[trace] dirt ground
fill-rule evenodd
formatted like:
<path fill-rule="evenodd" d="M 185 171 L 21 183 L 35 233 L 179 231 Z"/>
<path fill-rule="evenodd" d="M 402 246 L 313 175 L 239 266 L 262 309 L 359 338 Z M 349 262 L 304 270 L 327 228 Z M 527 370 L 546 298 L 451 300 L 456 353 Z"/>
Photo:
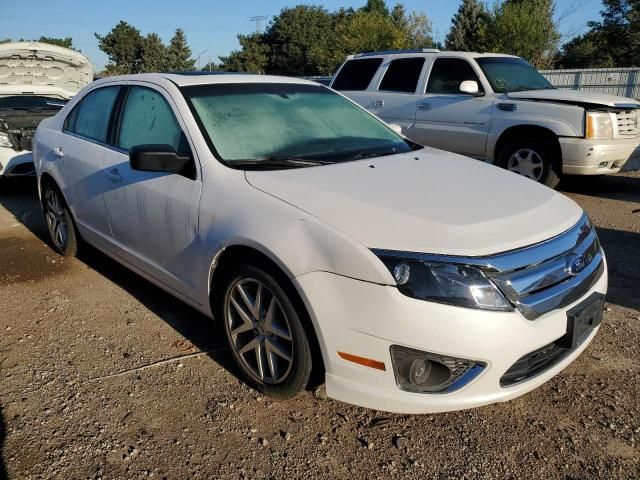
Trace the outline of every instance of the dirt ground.
<path fill-rule="evenodd" d="M 62 259 L 45 242 L 45 229 L 32 181 L 0 184 L 0 478 L 20 479 L 255 478 L 422 478 L 433 479 L 476 478 L 640 478 L 640 174 L 623 174 L 612 177 L 574 180 L 562 190 L 587 210 L 596 225 L 609 260 L 610 288 L 603 326 L 593 343 L 577 361 L 547 384 L 519 399 L 470 411 L 422 416 L 394 415 L 315 398 L 310 392 L 290 401 L 276 402 L 261 396 L 240 382 L 218 326 L 96 251 L 88 248 L 78 259 Z"/>

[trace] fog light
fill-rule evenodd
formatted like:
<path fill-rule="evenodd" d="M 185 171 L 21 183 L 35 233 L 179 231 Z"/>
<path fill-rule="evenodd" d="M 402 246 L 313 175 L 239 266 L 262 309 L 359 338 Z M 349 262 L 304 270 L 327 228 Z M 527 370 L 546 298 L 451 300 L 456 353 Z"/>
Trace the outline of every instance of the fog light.
<path fill-rule="evenodd" d="M 447 393 L 455 391 L 470 382 L 480 374 L 486 365 L 481 362 L 429 353 L 401 346 L 393 345 L 390 349 L 392 364 L 397 385 L 402 390 L 419 393 Z"/>
<path fill-rule="evenodd" d="M 600 162 L 598 166 L 598 168 L 603 168 L 607 167 L 608 163 L 609 162 L 603 161 L 605 162 Z"/>

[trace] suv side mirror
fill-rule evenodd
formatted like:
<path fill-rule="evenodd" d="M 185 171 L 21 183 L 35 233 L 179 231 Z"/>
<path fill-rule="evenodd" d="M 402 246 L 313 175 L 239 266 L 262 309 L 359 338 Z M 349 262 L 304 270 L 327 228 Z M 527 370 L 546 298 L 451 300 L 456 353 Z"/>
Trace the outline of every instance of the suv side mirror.
<path fill-rule="evenodd" d="M 392 130 L 399 135 L 403 135 L 402 131 L 402 127 L 400 125 L 393 123 L 389 123 L 388 125 L 391 129 Z"/>
<path fill-rule="evenodd" d="M 129 154 L 130 165 L 133 170 L 155 172 L 180 173 L 191 159 L 189 156 L 179 156 L 175 150 L 171 145 L 161 144 L 145 144 L 131 147 Z"/>
<path fill-rule="evenodd" d="M 459 88 L 460 92 L 464 94 L 475 95 L 479 95 L 479 86 L 477 82 L 472 80 L 466 80 L 461 83 Z"/>

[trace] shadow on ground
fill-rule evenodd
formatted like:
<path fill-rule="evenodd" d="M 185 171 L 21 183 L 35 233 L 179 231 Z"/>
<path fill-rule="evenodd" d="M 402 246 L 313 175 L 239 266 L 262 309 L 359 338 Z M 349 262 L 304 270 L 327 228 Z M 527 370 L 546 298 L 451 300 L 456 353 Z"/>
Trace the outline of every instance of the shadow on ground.
<path fill-rule="evenodd" d="M 227 347 L 225 336 L 220 323 L 212 320 L 139 276 L 89 245 L 83 244 L 78 254 L 77 259 L 121 287 L 193 344 L 198 350 L 211 352 L 208 356 L 241 380 L 240 374 Z M 0 204 L 35 235 L 49 244 L 48 234 L 38 199 L 35 179 L 5 179 L 0 185 Z"/>
<path fill-rule="evenodd" d="M 580 194 L 595 197 L 640 203 L 640 176 L 628 172 L 615 175 L 607 176 L 568 176 L 564 178 L 560 186 L 560 190 L 564 192 Z"/>

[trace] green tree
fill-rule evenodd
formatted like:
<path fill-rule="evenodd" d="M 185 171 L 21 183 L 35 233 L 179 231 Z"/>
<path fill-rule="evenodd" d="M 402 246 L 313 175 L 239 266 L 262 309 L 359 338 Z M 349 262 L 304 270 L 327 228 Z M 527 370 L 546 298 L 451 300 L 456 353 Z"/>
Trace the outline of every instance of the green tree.
<path fill-rule="evenodd" d="M 140 72 L 160 72 L 165 71 L 165 67 L 167 62 L 167 50 L 159 35 L 155 33 L 151 33 L 146 35 L 143 40 L 141 45 Z"/>
<path fill-rule="evenodd" d="M 238 35 L 238 40 L 242 49 L 232 52 L 227 56 L 218 57 L 221 63 L 220 68 L 222 70 L 228 71 L 258 73 L 265 73 L 269 62 L 269 47 L 263 39 L 263 35 L 259 33 L 255 33 L 248 35 Z"/>
<path fill-rule="evenodd" d="M 172 38 L 166 51 L 166 63 L 165 67 L 167 71 L 187 71 L 195 69 L 195 60 L 191 58 L 191 50 L 188 45 L 185 33 L 181 28 L 177 28 Z"/>
<path fill-rule="evenodd" d="M 362 9 L 363 11 L 372 13 L 376 13 L 385 16 L 389 16 L 389 11 L 384 0 L 367 0 L 366 5 Z"/>
<path fill-rule="evenodd" d="M 108 57 L 111 62 L 104 68 L 108 74 L 124 74 L 139 73 L 141 68 L 141 55 L 143 40 L 139 30 L 131 25 L 124 21 L 120 21 L 109 33 L 103 36 L 97 33 L 94 34 L 98 41 L 98 46 Z"/>
<path fill-rule="evenodd" d="M 482 52 L 486 51 L 486 41 L 485 37 L 489 14 L 484 4 L 477 0 L 464 0 L 452 20 L 452 26 L 445 40 L 445 45 L 447 49 L 457 51 L 473 51 Z"/>
<path fill-rule="evenodd" d="M 495 5 L 487 27 L 487 50 L 516 55 L 524 58 L 537 68 L 542 69 L 551 67 L 558 49 L 560 37 L 554 18 L 555 0 L 508 0 L 503 3 Z"/>
<path fill-rule="evenodd" d="M 74 49 L 72 43 L 72 37 L 59 38 L 42 36 L 36 41 L 40 42 L 55 45 L 66 48 L 70 49 Z"/>

